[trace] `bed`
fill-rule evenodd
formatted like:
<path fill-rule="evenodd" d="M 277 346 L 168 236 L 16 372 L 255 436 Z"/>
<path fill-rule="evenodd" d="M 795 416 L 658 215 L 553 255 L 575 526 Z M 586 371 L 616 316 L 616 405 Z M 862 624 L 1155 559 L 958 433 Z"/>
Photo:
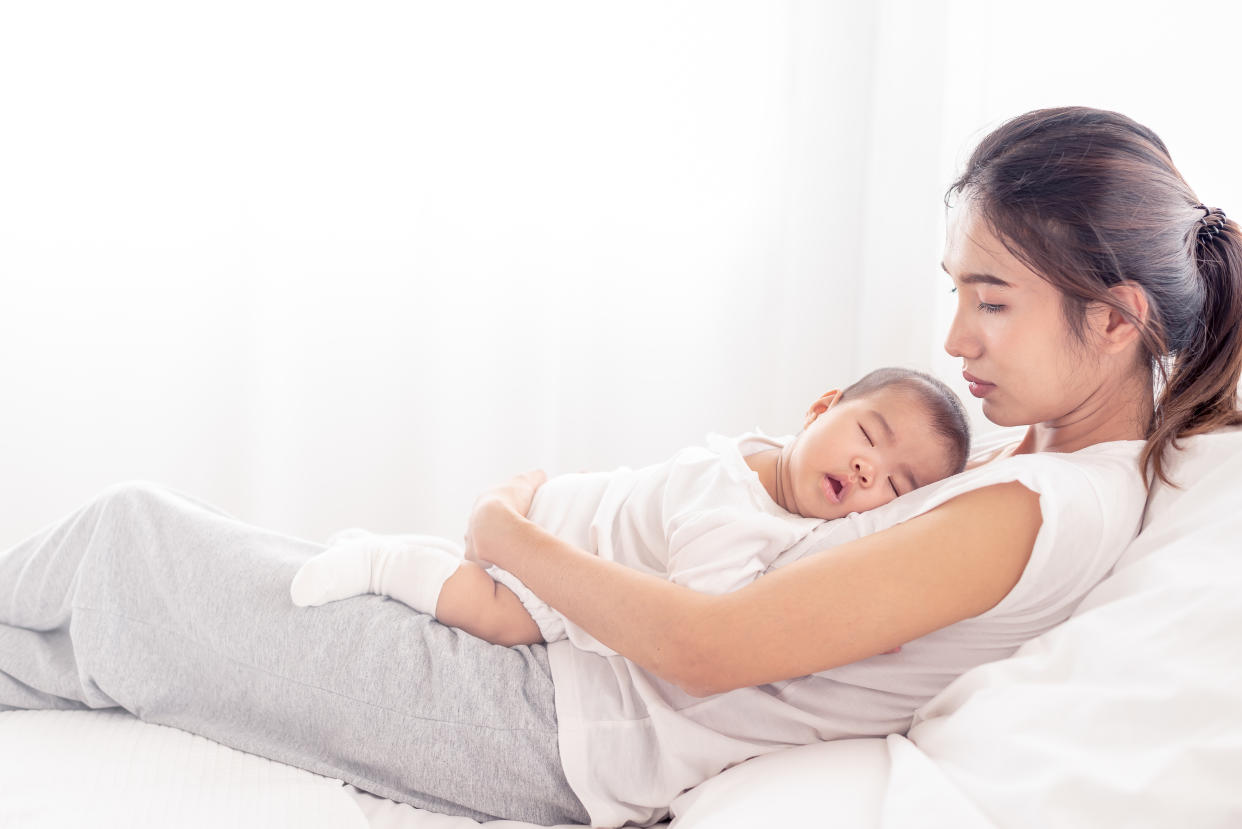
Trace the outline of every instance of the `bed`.
<path fill-rule="evenodd" d="M 782 751 L 739 764 L 675 800 L 668 829 L 819 826 L 855 827 L 1242 826 L 1242 429 L 1189 438 L 1171 471 L 1181 488 L 1160 487 L 1153 493 L 1142 531 L 1108 579 L 1094 588 L 1069 621 L 1023 646 L 1013 657 L 970 670 L 920 709 L 908 734 L 816 744 Z M 366 794 L 342 782 L 249 755 L 175 729 L 145 724 L 119 711 L 19 711 L 0 714 L 0 827 L 298 827 L 302 829 L 466 829 L 476 822 L 432 814 Z M 488 829 L 529 829 L 530 824 L 498 820 Z"/>

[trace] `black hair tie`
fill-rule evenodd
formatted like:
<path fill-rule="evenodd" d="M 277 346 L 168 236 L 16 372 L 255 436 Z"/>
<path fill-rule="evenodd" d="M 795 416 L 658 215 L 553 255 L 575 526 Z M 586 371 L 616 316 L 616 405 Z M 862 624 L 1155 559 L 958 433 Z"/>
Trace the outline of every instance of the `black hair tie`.
<path fill-rule="evenodd" d="M 1219 235 L 1226 216 L 1223 210 L 1216 208 L 1209 208 L 1201 203 L 1195 206 L 1204 211 L 1204 215 L 1199 221 L 1200 226 L 1197 232 L 1199 238 L 1210 241 Z"/>

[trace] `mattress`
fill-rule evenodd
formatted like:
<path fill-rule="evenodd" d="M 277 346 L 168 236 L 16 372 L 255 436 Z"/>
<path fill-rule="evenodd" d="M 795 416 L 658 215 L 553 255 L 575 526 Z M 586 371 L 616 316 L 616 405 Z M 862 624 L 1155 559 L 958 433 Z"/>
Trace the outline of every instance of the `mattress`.
<path fill-rule="evenodd" d="M 340 781 L 236 750 L 178 729 L 145 723 L 120 710 L 10 711 L 0 715 L 0 826 L 25 829 L 179 827 L 236 827 L 242 829 L 472 829 L 481 825 L 468 819 L 435 814 L 375 796 Z M 528 829 L 534 824 L 493 820 L 488 829 Z"/>

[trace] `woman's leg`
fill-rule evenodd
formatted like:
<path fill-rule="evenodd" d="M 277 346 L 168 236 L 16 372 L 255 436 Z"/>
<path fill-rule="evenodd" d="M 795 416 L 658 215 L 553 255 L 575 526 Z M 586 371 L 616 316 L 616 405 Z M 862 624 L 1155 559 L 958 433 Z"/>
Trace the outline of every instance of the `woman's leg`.
<path fill-rule="evenodd" d="M 116 486 L 73 515 L 0 556 L 0 707 L 123 707 L 147 721 L 174 726 L 246 751 L 351 782 L 368 791 L 428 809 L 480 819 L 502 817 L 539 823 L 586 822 L 585 812 L 565 781 L 558 758 L 552 681 L 542 647 L 501 648 L 483 642 L 382 597 L 365 596 L 316 608 L 297 608 L 289 599 L 289 582 L 302 562 L 323 547 L 244 524 L 202 503 L 147 483 Z"/>

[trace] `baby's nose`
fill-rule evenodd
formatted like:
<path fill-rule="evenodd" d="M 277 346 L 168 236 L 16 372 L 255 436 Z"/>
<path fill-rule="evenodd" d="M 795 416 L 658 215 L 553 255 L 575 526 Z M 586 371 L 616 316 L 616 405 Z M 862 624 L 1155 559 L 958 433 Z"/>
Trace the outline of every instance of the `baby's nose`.
<path fill-rule="evenodd" d="M 861 458 L 856 458 L 852 463 L 855 481 L 864 486 L 870 486 L 874 481 L 875 475 L 873 466 L 867 461 Z"/>

